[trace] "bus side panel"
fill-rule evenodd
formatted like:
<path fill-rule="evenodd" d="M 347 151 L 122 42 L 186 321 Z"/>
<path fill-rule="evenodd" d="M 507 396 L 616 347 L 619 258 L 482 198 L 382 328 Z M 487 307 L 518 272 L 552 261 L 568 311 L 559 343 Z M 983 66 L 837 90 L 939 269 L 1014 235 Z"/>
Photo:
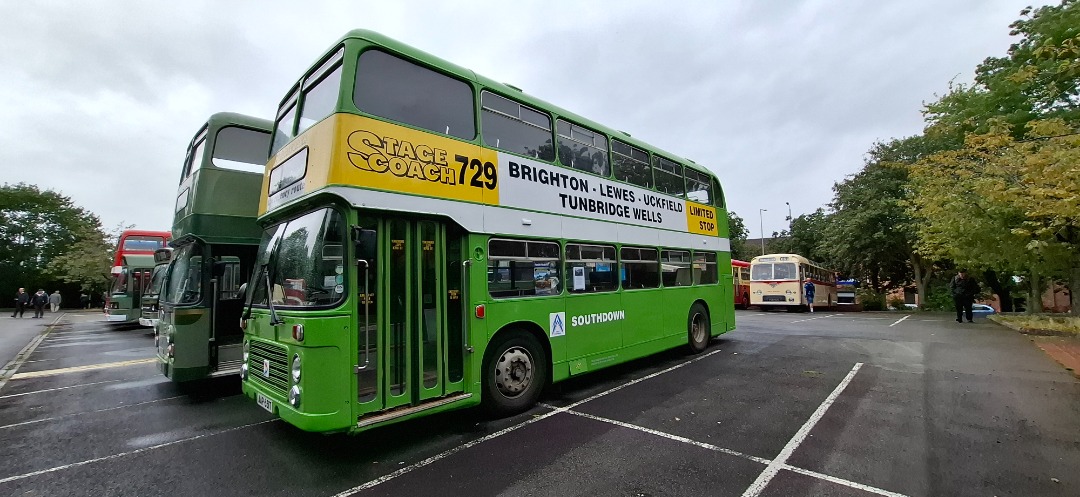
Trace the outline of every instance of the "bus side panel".
<path fill-rule="evenodd" d="M 660 289 L 644 289 L 640 290 L 623 290 L 622 295 L 622 308 L 625 309 L 627 322 L 634 324 L 625 327 L 623 343 L 628 346 L 640 344 L 651 340 L 665 333 L 659 333 L 663 329 L 664 317 L 657 307 L 662 300 Z"/>

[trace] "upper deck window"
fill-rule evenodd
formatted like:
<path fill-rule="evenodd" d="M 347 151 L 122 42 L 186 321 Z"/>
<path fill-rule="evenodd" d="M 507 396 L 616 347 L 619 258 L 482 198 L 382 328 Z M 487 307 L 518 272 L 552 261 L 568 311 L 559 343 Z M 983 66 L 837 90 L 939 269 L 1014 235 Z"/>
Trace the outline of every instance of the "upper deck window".
<path fill-rule="evenodd" d="M 607 177 L 610 173 L 607 154 L 608 148 L 607 138 L 602 134 L 561 119 L 558 119 L 557 124 L 559 143 L 559 160 L 565 166 Z"/>
<path fill-rule="evenodd" d="M 303 87 L 300 116 L 297 135 L 324 118 L 334 113 L 338 106 L 342 68 L 343 48 L 341 48 L 309 76 L 305 80 Z"/>
<path fill-rule="evenodd" d="M 164 239 L 160 237 L 133 235 L 124 239 L 122 250 L 127 251 L 135 250 L 148 251 L 152 251 L 164 247 Z"/>
<path fill-rule="evenodd" d="M 649 154 L 643 150 L 614 139 L 612 143 L 614 174 L 617 179 L 646 188 L 651 188 L 653 183 L 652 171 L 649 162 Z"/>
<path fill-rule="evenodd" d="M 714 196 L 711 178 L 703 173 L 690 169 L 685 169 L 687 198 L 692 201 L 708 205 L 713 205 Z"/>
<path fill-rule="evenodd" d="M 482 120 L 484 142 L 487 146 L 547 161 L 554 161 L 554 149 L 552 145 L 551 120 L 548 115 L 488 91 L 481 93 L 483 113 Z"/>
<path fill-rule="evenodd" d="M 275 122 L 273 140 L 269 155 L 273 155 L 282 147 L 290 141 L 296 136 L 296 117 L 295 113 L 298 94 L 294 87 L 293 93 L 286 99 L 281 111 L 279 111 L 277 118 Z"/>
<path fill-rule="evenodd" d="M 194 146 L 189 148 L 187 157 L 186 157 L 181 178 L 181 183 L 195 170 L 201 167 L 206 142 L 205 129 L 199 132 L 201 136 L 197 136 L 194 142 Z"/>
<path fill-rule="evenodd" d="M 358 109 L 364 112 L 439 133 L 464 139 L 473 139 L 476 134 L 474 115 L 474 95 L 470 86 L 464 82 L 378 50 L 367 50 L 360 55 L 357 66 L 354 101 Z"/>
<path fill-rule="evenodd" d="M 656 189 L 667 194 L 682 197 L 685 195 L 685 186 L 682 165 L 662 157 L 654 156 L 653 164 Z"/>
<path fill-rule="evenodd" d="M 252 172 L 263 173 L 267 159 L 267 152 L 270 140 L 270 133 L 234 126 L 227 126 L 219 130 L 216 136 L 212 158 L 213 165 L 221 168 Z"/>

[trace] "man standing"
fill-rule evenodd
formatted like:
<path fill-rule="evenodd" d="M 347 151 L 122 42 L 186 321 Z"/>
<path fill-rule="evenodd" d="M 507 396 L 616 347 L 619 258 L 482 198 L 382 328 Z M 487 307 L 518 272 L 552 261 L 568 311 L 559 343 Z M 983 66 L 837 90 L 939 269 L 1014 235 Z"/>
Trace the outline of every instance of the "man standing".
<path fill-rule="evenodd" d="M 43 289 L 39 289 L 31 298 L 31 303 L 34 307 L 35 311 L 34 318 L 42 318 L 44 313 L 44 306 L 49 303 L 49 298 Z"/>
<path fill-rule="evenodd" d="M 84 292 L 80 294 L 80 307 L 84 309 L 89 309 L 91 305 L 91 300 L 89 296 Z"/>
<path fill-rule="evenodd" d="M 804 294 L 809 308 L 809 312 L 814 313 L 813 304 L 815 296 L 815 286 L 811 279 L 808 276 L 803 287 Z"/>
<path fill-rule="evenodd" d="M 59 291 L 54 291 L 49 297 L 50 310 L 55 313 L 59 310 L 62 298 Z"/>
<path fill-rule="evenodd" d="M 30 303 L 30 296 L 26 293 L 24 288 L 19 288 L 17 293 L 15 297 L 15 310 L 12 315 L 14 319 L 16 315 L 20 318 L 24 316 L 25 307 Z"/>
<path fill-rule="evenodd" d="M 965 269 L 960 269 L 958 273 L 949 283 L 949 289 L 954 301 L 956 313 L 956 322 L 963 323 L 962 318 L 966 317 L 967 322 L 973 322 L 973 314 L 972 307 L 974 298 L 979 292 L 979 285 L 972 277 L 968 276 Z"/>

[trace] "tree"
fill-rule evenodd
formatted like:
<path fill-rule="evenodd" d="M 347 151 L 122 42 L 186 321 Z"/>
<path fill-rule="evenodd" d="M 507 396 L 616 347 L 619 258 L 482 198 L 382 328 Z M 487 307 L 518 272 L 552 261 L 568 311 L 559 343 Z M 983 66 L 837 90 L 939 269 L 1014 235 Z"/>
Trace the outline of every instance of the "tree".
<path fill-rule="evenodd" d="M 1059 118 L 1073 122 L 1080 120 L 1080 29 L 1080 4 L 1074 0 L 1063 0 L 1059 6 L 1044 6 L 1037 9 L 1027 8 L 1020 12 L 1020 18 L 1010 25 L 1012 35 L 1021 38 L 1009 48 L 1008 57 L 989 57 L 977 67 L 974 85 L 951 85 L 946 95 L 926 106 L 927 131 L 953 143 L 955 147 L 961 146 L 966 133 L 986 134 L 990 131 L 992 119 L 1005 124 L 1013 138 L 1022 138 L 1027 132 L 1027 123 L 1035 119 Z"/>
<path fill-rule="evenodd" d="M 76 240 L 67 252 L 54 258 L 49 264 L 48 269 L 49 274 L 68 283 L 78 284 L 81 290 L 91 295 L 97 295 L 107 285 L 115 244 L 108 241 L 107 237 L 101 230 L 90 227 L 81 227 L 75 232 Z"/>
<path fill-rule="evenodd" d="M 911 191 L 908 175 L 910 166 L 925 156 L 949 148 L 949 143 L 934 137 L 918 135 L 910 137 L 875 143 L 868 152 L 866 162 L 860 172 L 834 185 L 834 199 L 830 205 L 834 212 L 827 231 L 829 253 L 843 273 L 866 282 L 877 292 L 914 283 L 921 302 L 926 302 L 928 285 L 936 269 L 935 258 L 926 257 L 915 249 L 917 238 L 917 221 L 909 212 L 906 204 Z"/>
<path fill-rule="evenodd" d="M 912 214 L 924 220 L 919 229 L 919 251 L 947 257 L 964 266 L 1010 274 L 1027 274 L 1033 290 L 1038 290 L 1042 277 L 1062 277 L 1070 281 L 1074 314 L 1080 315 L 1080 304 L 1074 290 L 1080 289 L 1080 134 L 1073 133 L 1061 119 L 1030 122 L 1026 140 L 1016 140 L 1007 121 L 999 120 L 989 133 L 968 136 L 963 149 L 935 154 L 921 161 L 911 169 L 915 194 L 912 199 Z"/>
<path fill-rule="evenodd" d="M 731 251 L 731 258 L 747 261 L 754 256 L 746 249 L 746 240 L 749 232 L 745 225 L 744 220 L 733 211 L 728 211 L 728 228 Z"/>
<path fill-rule="evenodd" d="M 768 243 L 768 251 L 772 253 L 791 253 L 803 256 L 828 267 L 833 265 L 827 250 L 827 241 L 825 237 L 825 232 L 830 222 L 830 217 L 823 209 L 819 208 L 815 212 L 798 216 L 791 220 L 790 229 L 773 233 L 773 240 Z"/>
<path fill-rule="evenodd" d="M 2 295 L 14 294 L 18 287 L 43 288 L 55 282 L 45 270 L 53 260 L 69 251 L 78 238 L 76 234 L 89 230 L 100 230 L 100 221 L 97 216 L 75 205 L 70 198 L 49 190 L 40 190 L 37 186 L 21 183 L 14 185 L 4 184 L 0 189 L 0 283 Z"/>

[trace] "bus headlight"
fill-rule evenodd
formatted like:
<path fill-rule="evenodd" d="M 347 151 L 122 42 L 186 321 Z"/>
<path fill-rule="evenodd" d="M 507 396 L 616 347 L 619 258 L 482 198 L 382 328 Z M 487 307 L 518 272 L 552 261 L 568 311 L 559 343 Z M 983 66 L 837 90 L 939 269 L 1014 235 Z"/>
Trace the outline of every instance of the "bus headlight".
<path fill-rule="evenodd" d="M 294 383 L 298 383 L 300 381 L 301 373 L 301 360 L 299 355 L 295 354 L 292 361 L 291 366 L 291 375 Z"/>
<path fill-rule="evenodd" d="M 240 376 L 242 380 L 247 380 L 248 366 L 245 359 L 245 362 L 241 364 L 240 371 Z"/>
<path fill-rule="evenodd" d="M 289 392 L 288 398 L 289 402 L 293 407 L 298 408 L 300 404 L 301 400 L 301 391 L 299 385 L 293 385 Z"/>
<path fill-rule="evenodd" d="M 245 340 L 243 343 L 243 364 L 244 362 L 245 366 L 249 359 L 249 341 Z"/>

